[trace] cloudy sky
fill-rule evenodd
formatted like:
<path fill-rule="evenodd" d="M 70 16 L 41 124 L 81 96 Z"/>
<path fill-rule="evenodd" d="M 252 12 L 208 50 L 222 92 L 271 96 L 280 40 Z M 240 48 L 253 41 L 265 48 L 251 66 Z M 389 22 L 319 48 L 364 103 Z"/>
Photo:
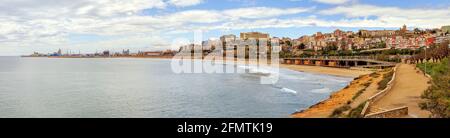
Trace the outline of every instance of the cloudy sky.
<path fill-rule="evenodd" d="M 55 51 L 60 48 L 64 51 L 80 52 L 85 53 L 106 50 L 119 51 L 123 49 L 140 50 L 157 50 L 174 48 L 178 43 L 173 42 L 185 42 L 193 39 L 194 32 L 201 30 L 203 34 L 203 39 L 215 38 L 225 34 L 238 34 L 245 31 L 258 31 L 270 33 L 272 36 L 297 38 L 302 35 L 311 34 L 318 31 L 327 32 L 337 29 L 351 30 L 355 31 L 362 28 L 369 29 L 396 29 L 405 24 L 412 28 L 438 28 L 444 25 L 450 25 L 450 1 L 445 0 L 312 0 L 0 0 L 0 55 L 4 56 L 30 54 L 34 51 L 45 53 Z"/>

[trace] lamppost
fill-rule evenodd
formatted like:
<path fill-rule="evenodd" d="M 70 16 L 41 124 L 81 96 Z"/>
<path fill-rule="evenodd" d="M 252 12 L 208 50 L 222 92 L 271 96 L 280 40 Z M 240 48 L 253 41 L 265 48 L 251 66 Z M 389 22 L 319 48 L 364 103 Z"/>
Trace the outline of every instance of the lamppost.
<path fill-rule="evenodd" d="M 428 63 L 427 58 L 427 48 L 425 45 L 425 72 L 424 76 L 427 72 L 427 61 Z"/>

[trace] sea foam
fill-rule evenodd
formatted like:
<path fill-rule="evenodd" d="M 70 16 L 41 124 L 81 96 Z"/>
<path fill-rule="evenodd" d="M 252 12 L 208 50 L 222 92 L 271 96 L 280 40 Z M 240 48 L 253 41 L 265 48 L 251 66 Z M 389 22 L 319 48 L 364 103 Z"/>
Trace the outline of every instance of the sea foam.
<path fill-rule="evenodd" d="M 287 88 L 282 88 L 281 91 L 284 92 L 290 93 L 297 94 L 297 91 Z"/>

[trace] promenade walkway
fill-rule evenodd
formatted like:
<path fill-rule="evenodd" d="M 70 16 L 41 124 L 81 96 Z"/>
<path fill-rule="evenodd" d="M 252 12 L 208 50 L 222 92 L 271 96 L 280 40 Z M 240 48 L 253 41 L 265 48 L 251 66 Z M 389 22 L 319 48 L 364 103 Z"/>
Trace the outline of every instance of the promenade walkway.
<path fill-rule="evenodd" d="M 431 113 L 425 110 L 421 110 L 418 104 L 422 102 L 421 95 L 429 86 L 428 82 L 429 78 L 425 77 L 424 74 L 415 69 L 414 65 L 406 64 L 400 64 L 397 70 L 397 77 L 394 81 L 394 85 L 392 89 L 383 97 L 380 100 L 373 104 L 373 108 L 382 110 L 391 109 L 403 106 L 408 106 L 409 113 L 408 117 L 419 118 L 427 118 Z"/>

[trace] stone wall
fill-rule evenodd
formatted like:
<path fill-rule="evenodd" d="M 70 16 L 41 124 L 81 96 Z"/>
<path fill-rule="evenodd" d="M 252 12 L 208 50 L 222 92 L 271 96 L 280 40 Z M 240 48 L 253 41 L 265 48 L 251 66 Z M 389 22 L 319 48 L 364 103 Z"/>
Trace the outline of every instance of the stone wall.
<path fill-rule="evenodd" d="M 407 106 L 403 107 L 397 108 L 382 112 L 374 113 L 366 115 L 365 118 L 396 118 L 406 116 L 408 115 L 408 107 Z"/>

